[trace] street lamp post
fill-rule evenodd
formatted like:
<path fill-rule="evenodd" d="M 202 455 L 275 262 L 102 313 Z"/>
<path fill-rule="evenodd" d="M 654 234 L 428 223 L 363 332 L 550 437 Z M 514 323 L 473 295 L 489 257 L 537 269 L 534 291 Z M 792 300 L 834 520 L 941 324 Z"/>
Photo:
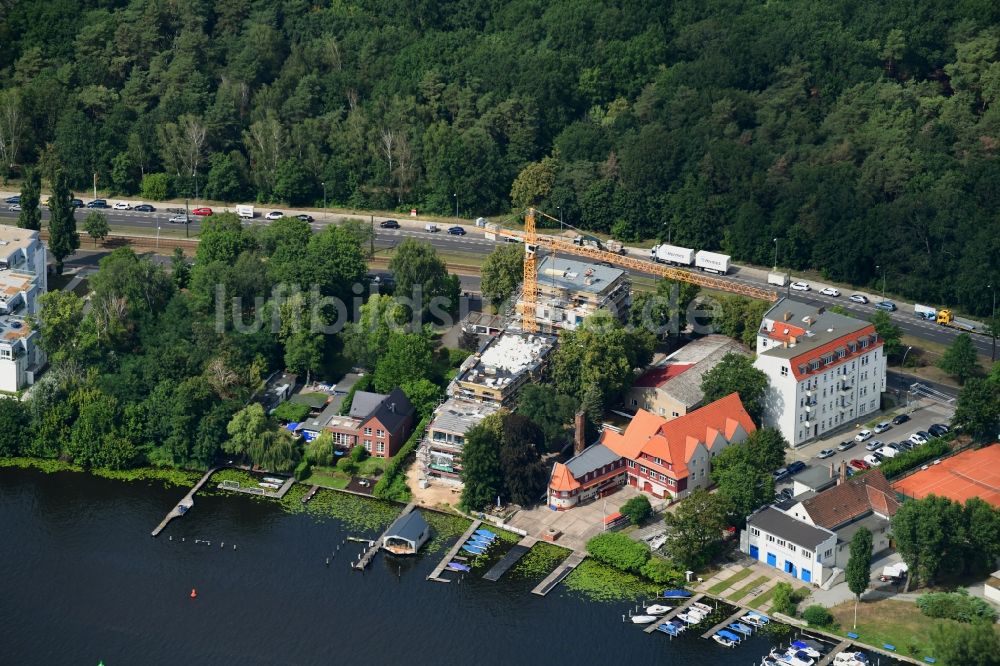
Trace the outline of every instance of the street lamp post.
<path fill-rule="evenodd" d="M 905 359 L 908 353 L 908 352 L 912 350 L 912 346 L 908 346 L 901 360 L 901 367 L 905 367 Z"/>
<path fill-rule="evenodd" d="M 886 268 L 876 265 L 876 270 L 882 269 L 882 300 L 885 301 L 886 279 Z"/>
<path fill-rule="evenodd" d="M 778 240 L 779 239 L 775 238 L 773 240 L 775 249 L 774 254 L 774 270 L 777 271 L 778 246 Z"/>
<path fill-rule="evenodd" d="M 156 245 L 157 251 L 159 247 L 159 245 L 160 227 L 158 224 L 157 227 Z"/>
<path fill-rule="evenodd" d="M 996 286 L 991 283 L 986 286 L 992 290 L 992 307 L 990 324 L 990 328 L 992 343 L 991 360 L 995 362 L 996 360 L 997 323 L 996 314 Z"/>
<path fill-rule="evenodd" d="M 321 182 L 321 183 L 323 190 L 323 205 L 324 215 L 325 213 L 327 197 L 327 194 L 325 182 Z"/>
<path fill-rule="evenodd" d="M 458 218 L 459 214 L 458 208 L 458 204 L 457 193 L 454 193 L 453 196 L 455 200 L 455 217 Z"/>
<path fill-rule="evenodd" d="M 189 211 L 189 193 L 185 200 L 185 237 L 189 239 L 189 226 L 190 222 Z"/>
<path fill-rule="evenodd" d="M 563 230 L 563 221 L 562 217 L 561 206 L 557 206 L 558 215 L 559 215 L 560 228 L 560 232 L 564 231 Z"/>

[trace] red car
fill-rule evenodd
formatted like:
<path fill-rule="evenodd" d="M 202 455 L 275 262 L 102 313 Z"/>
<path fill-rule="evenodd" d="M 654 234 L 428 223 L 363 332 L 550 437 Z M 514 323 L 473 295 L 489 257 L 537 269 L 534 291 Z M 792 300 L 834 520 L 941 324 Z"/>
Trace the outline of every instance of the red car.
<path fill-rule="evenodd" d="M 210 207 L 199 207 L 192 210 L 192 214 L 200 216 L 210 216 L 214 213 Z"/>
<path fill-rule="evenodd" d="M 870 469 L 870 465 L 863 460 L 857 459 L 852 459 L 849 464 L 852 467 L 859 470 L 863 470 Z"/>

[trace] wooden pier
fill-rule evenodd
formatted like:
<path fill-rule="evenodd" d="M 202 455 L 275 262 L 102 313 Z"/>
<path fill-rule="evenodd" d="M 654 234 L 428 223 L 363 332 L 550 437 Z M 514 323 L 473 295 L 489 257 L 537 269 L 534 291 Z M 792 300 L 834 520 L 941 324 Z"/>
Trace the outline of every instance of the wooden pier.
<path fill-rule="evenodd" d="M 525 555 L 526 555 L 538 540 L 537 538 L 529 536 L 525 536 L 505 554 L 503 558 L 498 562 L 484 575 L 484 579 L 495 582 L 511 568 Z"/>
<path fill-rule="evenodd" d="M 307 504 L 316 494 L 319 490 L 321 486 L 317 485 L 313 485 L 303 498 L 301 500 L 303 504 Z"/>
<path fill-rule="evenodd" d="M 237 485 L 231 485 L 225 481 L 218 484 L 218 488 L 224 490 L 249 494 L 276 499 L 281 499 L 290 489 L 294 485 L 295 481 L 294 477 L 289 477 L 283 483 L 278 490 L 271 490 L 260 487 L 244 487 Z"/>
<path fill-rule="evenodd" d="M 574 551 L 563 563 L 532 590 L 532 593 L 541 596 L 545 596 L 574 570 L 587 556 L 587 552 L 578 551 Z"/>
<path fill-rule="evenodd" d="M 195 485 L 166 516 L 160 523 L 150 534 L 154 537 L 158 536 L 172 519 L 185 514 L 194 504 L 194 496 L 198 490 L 200 490 L 208 480 L 221 467 L 214 467 L 207 471 L 199 481 Z"/>
<path fill-rule="evenodd" d="M 472 536 L 475 532 L 483 523 L 479 520 L 475 520 L 471 525 L 447 553 L 427 578 L 427 580 L 446 583 L 451 582 L 450 579 L 441 576 L 448 564 L 457 555 L 461 548 Z"/>
<path fill-rule="evenodd" d="M 845 639 L 838 644 L 818 662 L 817 666 L 827 666 L 832 663 L 838 653 L 846 650 L 851 645 L 851 641 L 849 639 Z"/>
<path fill-rule="evenodd" d="M 702 635 L 702 638 L 710 640 L 715 633 L 722 629 L 726 629 L 730 623 L 736 622 L 741 617 L 747 614 L 749 611 L 745 609 L 741 608 L 738 611 L 721 623 L 717 625 Z M 739 632 L 732 631 L 741 636 L 740 641 L 747 637 Z M 746 625 L 751 627 L 752 630 L 757 628 L 750 625 Z"/>
<path fill-rule="evenodd" d="M 370 564 L 375 555 L 380 549 L 385 533 L 384 531 L 376 540 L 370 542 L 369 546 L 359 559 L 351 564 L 352 568 L 362 571 Z M 413 511 L 416 503 L 410 502 L 402 511 L 397 518 L 404 516 Z"/>
<path fill-rule="evenodd" d="M 650 634 L 654 633 L 659 625 L 666 623 L 675 618 L 675 617 L 689 608 L 695 603 L 701 600 L 705 596 L 702 594 L 698 594 L 688 599 L 684 603 L 653 622 L 648 627 L 644 629 L 645 633 Z M 656 602 L 666 602 L 673 601 L 672 599 L 658 598 Z M 680 598 L 675 601 L 681 601 Z"/>

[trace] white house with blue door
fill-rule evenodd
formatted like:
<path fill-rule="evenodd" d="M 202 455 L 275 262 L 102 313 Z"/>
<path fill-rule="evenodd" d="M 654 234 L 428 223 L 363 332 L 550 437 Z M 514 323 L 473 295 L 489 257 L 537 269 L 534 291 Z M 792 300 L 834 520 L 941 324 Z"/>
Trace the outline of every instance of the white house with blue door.
<path fill-rule="evenodd" d="M 810 525 L 770 506 L 758 511 L 748 517 L 746 527 L 741 533 L 741 551 L 803 582 L 819 585 L 831 574 L 835 563 L 833 554 L 837 541 L 837 534 L 825 528 Z"/>

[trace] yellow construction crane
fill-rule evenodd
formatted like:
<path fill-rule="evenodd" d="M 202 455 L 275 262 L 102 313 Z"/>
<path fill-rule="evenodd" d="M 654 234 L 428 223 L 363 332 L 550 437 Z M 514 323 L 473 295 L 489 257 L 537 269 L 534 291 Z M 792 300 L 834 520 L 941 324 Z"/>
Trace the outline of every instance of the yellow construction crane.
<path fill-rule="evenodd" d="M 525 242 L 525 250 L 522 300 L 519 305 L 522 331 L 537 332 L 539 328 L 535 318 L 538 288 L 537 277 L 537 252 L 541 247 L 554 253 L 559 252 L 606 262 L 633 271 L 654 275 L 666 279 L 690 283 L 703 287 L 772 302 L 777 300 L 778 294 L 772 290 L 668 266 L 596 248 L 577 245 L 561 238 L 537 234 L 535 222 L 536 211 L 532 208 L 527 211 L 525 218 L 524 233 L 501 228 L 495 230 L 496 235 Z M 541 213 L 553 220 L 558 219 Z"/>

